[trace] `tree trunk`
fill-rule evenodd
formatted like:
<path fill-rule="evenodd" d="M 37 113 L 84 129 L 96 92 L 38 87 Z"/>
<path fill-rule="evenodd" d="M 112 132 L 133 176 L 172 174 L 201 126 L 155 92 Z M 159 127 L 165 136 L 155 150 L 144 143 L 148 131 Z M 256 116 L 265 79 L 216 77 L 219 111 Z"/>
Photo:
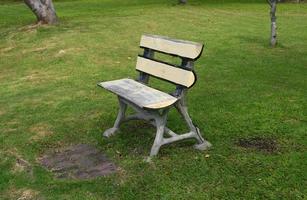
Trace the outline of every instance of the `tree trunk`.
<path fill-rule="evenodd" d="M 179 0 L 179 4 L 186 4 L 187 2 L 187 0 Z"/>
<path fill-rule="evenodd" d="M 25 4 L 29 7 L 36 16 L 37 18 L 37 23 L 48 24 L 54 24 L 58 22 L 58 19 L 53 5 L 52 0 L 24 0 Z"/>
<path fill-rule="evenodd" d="M 270 14 L 271 18 L 271 37 L 270 42 L 272 47 L 275 47 L 277 43 L 277 32 L 276 15 L 276 10 L 277 0 L 268 0 L 268 2 L 271 8 Z"/>

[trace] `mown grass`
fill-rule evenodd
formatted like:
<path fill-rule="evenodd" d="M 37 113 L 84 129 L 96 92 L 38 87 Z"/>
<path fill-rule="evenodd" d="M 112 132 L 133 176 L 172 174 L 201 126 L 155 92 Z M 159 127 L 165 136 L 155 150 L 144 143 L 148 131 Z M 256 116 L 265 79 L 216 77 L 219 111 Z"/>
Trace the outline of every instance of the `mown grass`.
<path fill-rule="evenodd" d="M 0 138 L 1 144 L 0 157 L 0 199 L 15 199 L 22 197 L 37 199 L 260 199 L 306 199 L 306 159 L 307 41 L 307 4 L 280 4 L 278 8 L 278 47 L 273 49 L 268 46 L 269 27 L 268 6 L 264 2 L 246 3 L 202 1 L 191 1 L 187 6 L 178 6 L 175 1 L 134 0 L 130 1 L 111 0 L 59 1 L 55 4 L 61 23 L 53 27 L 29 28 L 35 19 L 31 12 L 22 4 L 17 3 L 0 5 Z M 196 66 L 198 81 L 188 95 L 190 113 L 204 135 L 214 146 L 209 152 L 199 152 L 192 149 L 193 140 L 164 147 L 152 164 L 142 162 L 149 152 L 154 137 L 154 129 L 142 122 L 124 124 L 119 135 L 107 140 L 101 138 L 101 132 L 112 125 L 116 115 L 117 101 L 115 96 L 95 86 L 98 81 L 137 76 L 134 68 L 137 55 L 140 51 L 138 43 L 142 33 L 150 33 L 190 40 L 204 42 L 207 48 Z M 104 151 L 121 168 L 116 175 L 89 181 L 57 180 L 36 161 L 44 152 L 77 143 L 88 143 Z M 273 153 L 241 148 L 236 145 L 238 139 L 250 137 L 274 138 L 278 144 L 278 151 Z M 177 131 L 184 131 L 185 127 L 176 112 L 171 111 L 168 125 Z M 155 80 L 153 85 L 168 90 L 172 88 Z M 17 159 L 27 160 L 27 167 L 18 165 Z"/>

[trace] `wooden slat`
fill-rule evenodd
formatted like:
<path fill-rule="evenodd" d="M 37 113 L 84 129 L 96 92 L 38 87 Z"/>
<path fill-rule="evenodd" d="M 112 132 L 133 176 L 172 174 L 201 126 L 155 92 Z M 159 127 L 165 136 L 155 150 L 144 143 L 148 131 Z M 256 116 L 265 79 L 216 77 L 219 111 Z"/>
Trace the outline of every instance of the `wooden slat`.
<path fill-rule="evenodd" d="M 139 71 L 141 71 L 156 77 L 161 78 L 174 83 L 177 84 L 187 87 L 191 87 L 193 85 L 196 80 L 195 74 L 191 71 L 189 71 L 182 69 L 169 65 L 152 60 L 144 58 L 139 56 L 137 60 L 136 69 Z"/>
<path fill-rule="evenodd" d="M 121 79 L 119 80 L 103 82 L 99 83 L 98 85 L 112 92 L 133 103 L 142 108 L 157 109 L 163 108 L 171 105 L 177 101 L 177 98 L 174 97 L 168 94 L 147 86 L 131 79 Z"/>
<path fill-rule="evenodd" d="M 140 46 L 143 47 L 152 49 L 158 51 L 174 55 L 178 55 L 178 56 L 192 59 L 196 59 L 201 55 L 203 47 L 203 44 L 188 41 L 171 39 L 166 37 L 153 35 L 143 35 L 141 39 Z"/>

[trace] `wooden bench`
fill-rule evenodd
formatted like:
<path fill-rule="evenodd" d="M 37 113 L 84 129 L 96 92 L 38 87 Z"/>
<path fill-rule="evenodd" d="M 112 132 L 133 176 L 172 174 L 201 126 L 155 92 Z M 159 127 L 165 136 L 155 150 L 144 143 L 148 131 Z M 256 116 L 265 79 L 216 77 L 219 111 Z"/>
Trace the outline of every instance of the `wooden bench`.
<path fill-rule="evenodd" d="M 102 87 L 112 92 L 118 96 L 119 104 L 119 111 L 114 126 L 103 133 L 103 136 L 108 137 L 112 135 L 118 130 L 121 123 L 130 120 L 136 120 L 143 119 L 148 121 L 157 128 L 155 140 L 150 153 L 150 157 L 157 155 L 161 146 L 167 144 L 177 141 L 190 138 L 196 139 L 197 143 L 194 147 L 200 150 L 204 150 L 212 146 L 209 142 L 203 139 L 199 129 L 193 123 L 188 113 L 186 102 L 186 96 L 188 89 L 192 87 L 196 81 L 196 76 L 193 70 L 194 62 L 201 56 L 203 49 L 203 45 L 201 44 L 188 41 L 176 40 L 165 37 L 152 35 L 143 35 L 139 46 L 144 49 L 143 55 L 139 55 L 137 59 L 136 70 L 139 71 L 139 77 L 135 80 L 126 78 L 124 79 L 98 83 L 98 86 Z M 188 133 L 178 135 L 166 126 L 167 120 L 167 114 L 173 105 L 182 116 L 190 130 Z M 172 83 L 176 86 L 173 93 L 169 94 L 158 90 L 148 86 L 150 75 Z M 181 66 L 177 66 L 155 59 L 153 54 L 157 52 L 179 57 L 182 61 Z M 125 116 L 127 105 L 131 106 L 136 111 L 135 115 Z M 169 137 L 164 137 L 165 133 Z"/>

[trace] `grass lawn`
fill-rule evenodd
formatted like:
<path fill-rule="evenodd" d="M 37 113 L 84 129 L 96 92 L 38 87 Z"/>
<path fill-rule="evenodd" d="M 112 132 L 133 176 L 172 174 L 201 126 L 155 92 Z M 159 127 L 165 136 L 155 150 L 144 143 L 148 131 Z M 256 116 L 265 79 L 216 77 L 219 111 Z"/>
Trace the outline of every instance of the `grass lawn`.
<path fill-rule="evenodd" d="M 75 1 L 56 1 L 55 5 L 61 21 L 58 26 L 34 28 L 27 26 L 35 21 L 35 17 L 23 3 L 0 3 L 0 186 L 0 199 L 111 199 L 306 199 L 307 171 L 306 155 L 307 129 L 307 4 L 278 4 L 278 47 L 273 49 L 268 46 L 270 26 L 268 5 L 264 1 L 260 3 L 220 3 L 212 1 L 192 1 L 186 6 L 175 5 L 176 0 L 79 0 Z M 214 145 L 210 151 L 198 152 L 192 148 L 194 141 L 186 141 L 163 147 L 158 157 L 150 164 L 142 161 L 149 153 L 154 137 L 155 129 L 143 122 L 131 122 L 123 125 L 119 134 L 109 139 L 102 139 L 101 133 L 113 124 L 118 107 L 116 96 L 95 86 L 98 81 L 137 76 L 135 69 L 136 55 L 142 51 L 137 47 L 142 33 L 150 33 L 205 43 L 205 50 L 195 67 L 199 79 L 188 95 L 190 114 L 205 136 Z M 120 168 L 117 174 L 97 179 L 85 181 L 56 179 L 38 163 L 37 159 L 47 151 L 80 143 L 90 144 L 104 151 Z M 269 152 L 239 147 L 237 143 L 240 139 L 255 137 L 276 140 L 277 150 Z M 172 110 L 169 116 L 168 126 L 181 133 L 186 129 L 176 112 Z M 151 84 L 168 91 L 174 88 L 155 79 Z M 20 164 L 20 159 L 26 161 L 26 167 Z"/>

